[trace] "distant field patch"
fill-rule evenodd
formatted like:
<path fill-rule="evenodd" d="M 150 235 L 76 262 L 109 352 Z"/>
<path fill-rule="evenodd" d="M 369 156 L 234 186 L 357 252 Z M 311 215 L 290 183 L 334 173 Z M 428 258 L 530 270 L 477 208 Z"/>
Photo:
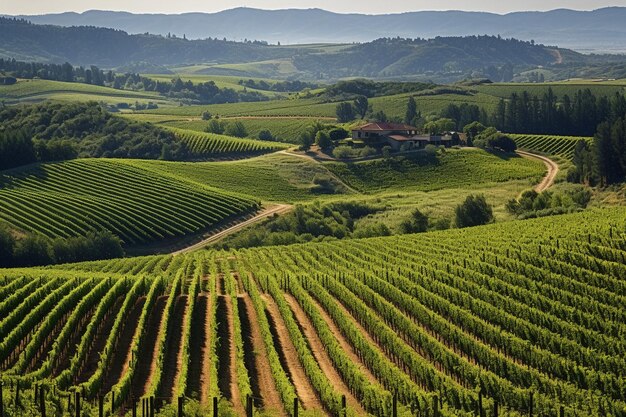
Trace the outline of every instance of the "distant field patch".
<path fill-rule="evenodd" d="M 573 158 L 575 148 L 577 143 L 582 140 L 591 141 L 592 138 L 586 137 L 557 136 L 553 135 L 538 135 L 512 134 L 510 136 L 516 143 L 518 148 L 529 151 L 539 152 L 545 154 L 559 156 L 569 160 Z"/>

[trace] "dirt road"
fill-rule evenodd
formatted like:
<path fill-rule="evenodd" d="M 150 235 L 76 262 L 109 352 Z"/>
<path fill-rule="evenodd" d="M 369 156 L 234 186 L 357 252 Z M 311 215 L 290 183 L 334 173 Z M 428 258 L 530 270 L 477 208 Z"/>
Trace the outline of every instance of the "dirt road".
<path fill-rule="evenodd" d="M 542 161 L 545 165 L 547 169 L 547 173 L 539 184 L 535 186 L 534 190 L 539 193 L 544 191 L 551 187 L 554 183 L 557 175 L 559 171 L 559 166 L 555 162 L 548 158 L 544 156 L 531 153 L 524 151 L 518 150 L 517 153 L 521 156 L 530 159 L 536 159 Z"/>
<path fill-rule="evenodd" d="M 225 237 L 238 231 L 247 226 L 251 225 L 275 214 L 283 214 L 288 212 L 294 207 L 286 204 L 280 204 L 278 205 L 272 206 L 265 209 L 253 217 L 230 227 L 215 234 L 199 242 L 174 252 L 172 252 L 173 255 L 177 255 L 186 253 L 200 249 Z"/>

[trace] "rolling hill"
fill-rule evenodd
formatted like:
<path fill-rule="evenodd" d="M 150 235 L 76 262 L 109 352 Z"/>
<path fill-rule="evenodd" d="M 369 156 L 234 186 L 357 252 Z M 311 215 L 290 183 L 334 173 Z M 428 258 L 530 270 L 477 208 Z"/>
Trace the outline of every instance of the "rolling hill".
<path fill-rule="evenodd" d="M 68 61 L 76 65 L 96 65 L 104 68 L 125 67 L 133 64 L 171 66 L 205 64 L 207 68 L 201 72 L 224 75 L 259 76 L 265 71 L 275 76 L 283 64 L 291 71 L 283 75 L 309 79 L 333 80 L 343 77 L 365 76 L 370 77 L 414 77 L 420 75 L 431 77 L 460 79 L 486 72 L 492 79 L 508 81 L 512 79 L 514 69 L 523 70 L 556 64 L 586 62 L 589 58 L 573 51 L 495 36 L 476 36 L 421 39 L 384 38 L 358 45 L 315 45 L 273 46 L 258 42 L 234 42 L 212 38 L 201 40 L 189 40 L 185 38 L 145 34 L 131 35 L 119 30 L 91 27 L 64 27 L 48 25 L 36 25 L 23 20 L 0 18 L 0 35 L 3 39 L 0 56 L 28 61 L 62 62 Z"/>
<path fill-rule="evenodd" d="M 317 9 L 301 10 L 262 10 L 247 8 L 238 8 L 215 13 L 186 13 L 178 15 L 154 14 L 138 14 L 92 10 L 80 14 L 74 13 L 51 14 L 36 16 L 21 16 L 36 23 L 66 26 L 80 26 L 84 25 L 115 28 L 136 34 L 149 32 L 164 35 L 170 33 L 194 39 L 210 37 L 226 38 L 235 40 L 260 39 L 273 43 L 280 42 L 284 44 L 368 42 L 381 37 L 433 38 L 437 36 L 496 35 L 525 39 L 587 52 L 625 52 L 626 30 L 621 23 L 626 19 L 626 7 L 614 7 L 588 11 L 579 11 L 562 9 L 545 12 L 520 12 L 501 15 L 490 13 L 451 11 L 421 11 L 386 15 L 340 14 Z"/>

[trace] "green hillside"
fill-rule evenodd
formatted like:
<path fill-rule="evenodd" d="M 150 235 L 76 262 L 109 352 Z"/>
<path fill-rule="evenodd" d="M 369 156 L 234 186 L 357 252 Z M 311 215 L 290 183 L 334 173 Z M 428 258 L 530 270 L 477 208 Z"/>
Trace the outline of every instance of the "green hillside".
<path fill-rule="evenodd" d="M 89 400 L 102 392 L 107 405 L 112 401 L 111 390 L 116 392 L 113 408 L 121 411 L 130 395 L 185 395 L 184 413 L 213 412 L 211 397 L 238 400 L 218 403 L 221 412 L 242 412 L 247 394 L 264 398 L 264 403 L 253 403 L 254 410 L 271 416 L 292 413 L 295 406 L 308 412 L 356 415 L 381 415 L 396 407 L 399 416 L 413 416 L 411 409 L 444 417 L 463 416 L 477 412 L 492 415 L 496 406 L 501 416 L 544 415 L 623 415 L 626 405 L 623 394 L 625 297 L 623 253 L 625 249 L 626 209 L 614 208 L 553 217 L 415 235 L 252 249 L 228 252 L 205 251 L 184 256 L 147 257 L 61 266 L 50 269 L 0 270 L 0 294 L 17 293 L 0 303 L 0 311 L 12 311 L 0 321 L 0 358 L 10 371 L 24 373 L 36 381 L 53 380 L 56 386 L 43 401 L 47 408 L 71 390 L 73 380 L 79 377 L 85 415 L 98 415 Z M 227 390 L 219 381 L 220 363 L 231 360 L 238 382 Z M 29 386 L 24 378 L 21 398 L 24 409 L 36 409 Z M 219 337 L 226 311 L 231 311 L 229 340 Z M 127 354 L 133 359 L 117 378 L 107 379 Z M 203 380 L 192 365 L 205 362 L 214 378 Z M 263 352 L 264 367 L 245 359 L 251 352 Z M 97 332 L 99 322 L 112 331 L 108 337 Z M 115 338 L 118 329 L 137 338 Z M 143 331 L 147 324 L 170 331 Z M 204 349 L 197 349 L 199 337 L 209 341 Z M 30 331 L 33 335 L 23 347 L 19 341 Z M 315 391 L 315 396 L 302 394 L 306 385 Z M 86 372 L 76 363 L 94 363 Z M 6 409 L 14 410 L 14 402 L 6 400 Z M 249 330 L 258 336 L 248 340 L 245 336 Z M 7 399 L 16 392 L 5 389 Z M 158 367 L 146 374 L 152 362 Z M 232 348 L 241 355 L 229 356 Z"/>
<path fill-rule="evenodd" d="M 0 218 L 19 230 L 39 233 L 52 238 L 78 236 L 92 230 L 107 230 L 118 236 L 129 246 L 151 242 L 201 232 L 226 219 L 234 217 L 258 208 L 257 201 L 220 190 L 141 168 L 135 161 L 100 159 L 82 159 L 59 163 L 45 164 L 13 171 L 4 171 L 0 179 Z"/>

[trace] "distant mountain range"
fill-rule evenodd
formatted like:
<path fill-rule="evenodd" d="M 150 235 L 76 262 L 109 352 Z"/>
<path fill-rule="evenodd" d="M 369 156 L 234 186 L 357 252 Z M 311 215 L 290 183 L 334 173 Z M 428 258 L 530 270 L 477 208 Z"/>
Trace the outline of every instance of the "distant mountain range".
<path fill-rule="evenodd" d="M 557 45 L 582 52 L 626 53 L 626 7 L 612 7 L 589 11 L 578 11 L 561 9 L 545 12 L 518 12 L 502 15 L 480 12 L 444 11 L 425 11 L 383 15 L 339 14 L 317 9 L 289 9 L 272 11 L 247 8 L 238 8 L 215 13 L 188 13 L 175 15 L 161 14 L 134 14 L 123 12 L 93 11 L 32 16 L 19 16 L 39 24 L 50 24 L 64 26 L 93 26 L 120 29 L 132 34 L 148 33 L 165 35 L 169 33 L 193 39 L 203 39 L 208 37 L 242 41 L 246 39 L 253 39 L 285 44 L 366 42 L 383 37 L 433 38 L 439 36 L 494 35 L 534 41 L 547 45 Z"/>
<path fill-rule="evenodd" d="M 69 62 L 75 65 L 96 65 L 102 68 L 132 68 L 139 72 L 160 72 L 158 67 L 193 66 L 196 73 L 235 75 L 245 77 L 261 76 L 266 77 L 332 80 L 346 77 L 405 78 L 420 76 L 432 80 L 474 78 L 486 77 L 496 81 L 510 81 L 516 72 L 551 66 L 584 63 L 594 58 L 566 49 L 545 46 L 530 42 L 491 36 L 441 37 L 430 39 L 381 38 L 371 42 L 354 44 L 277 46 L 256 42 L 238 42 L 215 39 L 192 40 L 179 37 L 146 34 L 132 35 L 120 30 L 87 26 L 66 27 L 34 24 L 13 18 L 0 18 L 0 58 L 57 63 Z"/>

